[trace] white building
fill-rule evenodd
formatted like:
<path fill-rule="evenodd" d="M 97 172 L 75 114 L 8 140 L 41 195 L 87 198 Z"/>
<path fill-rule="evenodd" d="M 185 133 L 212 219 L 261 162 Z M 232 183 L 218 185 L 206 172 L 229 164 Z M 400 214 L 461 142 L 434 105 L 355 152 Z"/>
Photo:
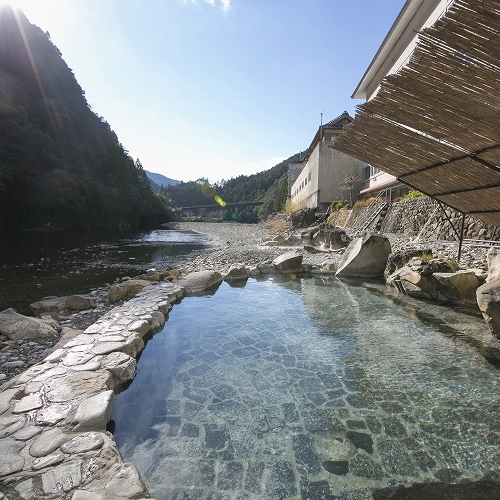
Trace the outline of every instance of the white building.
<path fill-rule="evenodd" d="M 381 82 L 384 77 L 397 71 L 407 62 L 418 41 L 418 32 L 422 29 L 433 25 L 446 11 L 453 0 L 407 0 L 398 16 L 381 45 L 354 92 L 351 98 L 369 100 L 376 94 Z M 373 166 L 366 165 L 363 174 L 363 181 L 360 194 L 363 198 L 371 197 L 383 189 L 388 189 L 390 198 L 393 199 L 406 193 L 409 189 L 393 176 Z"/>
<path fill-rule="evenodd" d="M 289 178 L 294 181 L 290 189 L 290 200 L 295 205 L 310 208 L 324 210 L 334 201 L 339 200 L 351 201 L 355 200 L 361 187 L 362 172 L 366 164 L 333 148 L 333 140 L 341 133 L 344 126 L 352 122 L 353 118 L 345 111 L 342 115 L 319 127 L 304 157 L 300 172 L 295 180 L 296 171 L 293 175 L 289 174 Z"/>

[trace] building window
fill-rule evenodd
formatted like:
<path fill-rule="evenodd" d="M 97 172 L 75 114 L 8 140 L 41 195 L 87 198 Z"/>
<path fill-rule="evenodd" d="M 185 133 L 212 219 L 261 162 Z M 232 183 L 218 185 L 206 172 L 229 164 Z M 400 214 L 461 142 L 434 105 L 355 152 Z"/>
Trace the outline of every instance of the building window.
<path fill-rule="evenodd" d="M 307 177 L 304 182 L 305 187 L 307 184 Z"/>
<path fill-rule="evenodd" d="M 363 168 L 363 181 L 367 181 L 370 177 L 370 172 L 371 168 L 370 165 L 368 165 Z"/>
<path fill-rule="evenodd" d="M 308 181 L 311 181 L 311 172 L 309 172 L 308 177 Z"/>

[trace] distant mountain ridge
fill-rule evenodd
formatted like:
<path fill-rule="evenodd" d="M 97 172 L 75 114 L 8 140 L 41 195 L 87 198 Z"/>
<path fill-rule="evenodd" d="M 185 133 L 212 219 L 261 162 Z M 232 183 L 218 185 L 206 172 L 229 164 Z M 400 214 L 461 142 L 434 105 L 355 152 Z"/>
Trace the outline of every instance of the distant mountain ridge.
<path fill-rule="evenodd" d="M 167 177 L 161 174 L 155 173 L 145 170 L 144 171 L 149 180 L 152 181 L 152 187 L 153 191 L 158 192 L 160 187 L 164 186 L 175 185 L 180 184 L 181 181 L 175 180 Z"/>

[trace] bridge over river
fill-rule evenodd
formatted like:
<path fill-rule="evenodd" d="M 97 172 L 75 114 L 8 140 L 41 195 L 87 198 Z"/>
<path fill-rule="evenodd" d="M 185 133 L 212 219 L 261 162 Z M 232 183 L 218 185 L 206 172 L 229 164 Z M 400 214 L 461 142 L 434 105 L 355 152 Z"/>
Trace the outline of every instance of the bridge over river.
<path fill-rule="evenodd" d="M 206 205 L 200 205 L 185 207 L 181 207 L 182 215 L 186 216 L 201 215 L 220 215 L 222 218 L 226 212 L 230 210 L 241 209 L 245 209 L 245 208 L 261 206 L 264 203 L 261 201 L 259 202 L 225 203 L 224 206 L 215 203 Z"/>

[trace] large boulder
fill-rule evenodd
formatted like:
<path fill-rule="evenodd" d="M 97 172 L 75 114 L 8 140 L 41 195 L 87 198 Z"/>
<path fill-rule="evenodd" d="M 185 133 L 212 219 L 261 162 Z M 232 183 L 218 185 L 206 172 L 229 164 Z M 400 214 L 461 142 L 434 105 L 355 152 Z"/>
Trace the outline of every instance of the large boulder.
<path fill-rule="evenodd" d="M 399 269 L 403 267 L 413 258 L 418 257 L 424 255 L 432 255 L 432 249 L 407 249 L 405 250 L 397 251 L 390 254 L 388 258 L 386 268 L 384 272 L 384 276 L 386 280 L 394 273 Z"/>
<path fill-rule="evenodd" d="M 113 303 L 121 300 L 125 300 L 133 297 L 136 295 L 146 287 L 151 286 L 151 282 L 146 280 L 136 279 L 130 279 L 132 280 L 127 280 L 115 285 L 111 286 L 108 292 L 108 302 Z"/>
<path fill-rule="evenodd" d="M 325 247 L 335 250 L 346 248 L 349 244 L 351 240 L 344 230 L 337 228 L 332 229 L 324 229 L 324 243 Z"/>
<path fill-rule="evenodd" d="M 486 279 L 487 283 L 498 280 L 500 280 L 500 248 L 493 247 L 488 250 L 487 256 L 488 270 L 488 275 Z"/>
<path fill-rule="evenodd" d="M 378 278 L 382 278 L 386 267 L 388 257 L 391 252 L 391 246 L 389 241 L 385 236 L 373 235 L 366 235 L 353 239 L 345 251 L 344 256 L 336 273 L 336 276 L 350 276 L 355 277 Z"/>
<path fill-rule="evenodd" d="M 97 302 L 97 298 L 92 296 L 82 295 L 72 295 L 66 297 L 65 304 L 66 308 L 72 310 L 87 310 L 95 308 Z"/>
<path fill-rule="evenodd" d="M 435 273 L 431 276 L 437 281 L 437 288 L 442 295 L 447 299 L 453 301 L 464 301 L 481 285 L 474 271 L 470 270 L 461 270 L 453 273 Z M 475 294 L 473 294 L 473 298 L 475 299 Z"/>
<path fill-rule="evenodd" d="M 318 226 L 312 229 L 310 227 L 309 238 L 312 245 L 318 246 L 322 245 L 326 248 L 334 250 L 339 250 L 347 247 L 351 240 L 344 230 L 335 228 L 322 227 Z"/>
<path fill-rule="evenodd" d="M 179 279 L 181 273 L 176 269 L 170 269 L 166 270 L 151 270 L 146 273 L 138 275 L 133 278 L 135 280 L 145 280 L 151 282 L 160 282 L 166 280 L 171 281 Z"/>
<path fill-rule="evenodd" d="M 65 301 L 66 297 L 47 296 L 29 305 L 35 315 L 39 316 L 43 314 L 57 314 L 65 309 Z"/>
<path fill-rule="evenodd" d="M 413 297 L 427 299 L 436 299 L 438 295 L 435 281 L 431 275 L 422 274 L 408 266 L 404 266 L 387 278 L 387 284 L 394 287 L 399 291 Z"/>
<path fill-rule="evenodd" d="M 187 296 L 200 295 L 207 293 L 213 293 L 219 286 L 223 280 L 221 274 L 215 271 L 209 270 L 204 271 L 192 272 L 179 281 L 179 285 L 183 287 Z"/>
<path fill-rule="evenodd" d="M 292 213 L 289 218 L 292 223 L 292 227 L 306 227 L 311 225 L 316 221 L 315 211 L 310 208 L 305 209 L 301 209 Z"/>
<path fill-rule="evenodd" d="M 13 307 L 0 312 L 0 334 L 4 335 L 11 340 L 18 341 L 29 339 L 34 339 L 48 337 L 53 337 L 59 334 L 60 328 L 56 321 L 49 319 L 41 319 L 25 316 L 17 313 Z"/>
<path fill-rule="evenodd" d="M 481 286 L 476 291 L 476 296 L 478 305 L 491 332 L 494 336 L 500 339 L 500 280 L 492 281 Z"/>
<path fill-rule="evenodd" d="M 55 316 L 64 311 L 73 310 L 87 310 L 95 308 L 97 301 L 96 297 L 85 295 L 72 295 L 70 296 L 65 296 L 59 297 L 51 296 L 45 297 L 31 304 L 30 307 L 37 316 L 48 314 Z"/>
<path fill-rule="evenodd" d="M 249 270 L 244 266 L 240 264 L 235 264 L 229 269 L 228 273 L 224 276 L 224 280 L 228 282 L 237 281 L 246 281 L 249 277 Z"/>
<path fill-rule="evenodd" d="M 282 255 L 273 260 L 273 266 L 283 274 L 294 274 L 302 272 L 302 264 L 303 256 L 300 251 L 293 250 Z"/>

